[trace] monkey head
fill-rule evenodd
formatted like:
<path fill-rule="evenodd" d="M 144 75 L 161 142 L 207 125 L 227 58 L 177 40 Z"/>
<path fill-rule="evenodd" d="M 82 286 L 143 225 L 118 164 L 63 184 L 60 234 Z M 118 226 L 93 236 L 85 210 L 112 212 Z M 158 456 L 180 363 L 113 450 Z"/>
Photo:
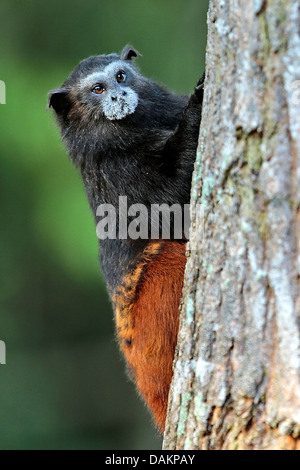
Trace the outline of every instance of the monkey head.
<path fill-rule="evenodd" d="M 109 140 L 107 136 L 115 134 L 116 124 L 122 122 L 129 116 L 134 114 L 139 104 L 139 98 L 141 90 L 146 89 L 148 81 L 139 72 L 133 63 L 134 58 L 140 56 L 139 52 L 128 44 L 122 51 L 120 55 L 114 53 L 107 55 L 92 56 L 80 62 L 60 88 L 52 90 L 49 94 L 49 107 L 54 109 L 61 131 L 63 139 L 67 145 L 71 156 L 75 157 L 96 151 L 101 143 Z"/>
<path fill-rule="evenodd" d="M 83 102 L 95 109 L 95 116 L 103 114 L 110 121 L 123 119 L 130 114 L 134 113 L 138 103 L 138 95 L 132 87 L 132 70 L 121 60 L 115 61 L 106 66 L 103 70 L 98 70 L 86 76 L 79 84 L 78 91 Z"/>
<path fill-rule="evenodd" d="M 75 116 L 87 119 L 101 120 L 101 118 L 107 119 L 111 121 L 120 120 L 135 112 L 138 102 L 138 90 L 135 90 L 136 79 L 138 72 L 132 63 L 132 59 L 141 54 L 130 46 L 126 46 L 123 50 L 120 56 L 114 54 L 98 56 L 94 56 L 84 60 L 79 64 L 60 88 L 51 91 L 49 95 L 49 107 L 53 108 L 59 118 L 66 118 L 71 111 L 70 116 L 74 118 Z"/>
<path fill-rule="evenodd" d="M 131 46 L 126 46 L 120 54 L 99 55 L 90 57 L 80 62 L 78 66 L 74 69 L 62 86 L 51 91 L 49 95 L 49 107 L 54 109 L 64 142 L 75 165 L 82 167 L 91 155 L 96 161 L 99 155 L 108 155 L 115 151 L 119 154 L 126 149 L 128 155 L 132 153 L 130 146 L 141 154 L 147 153 L 146 146 L 150 147 L 153 154 L 153 144 L 159 132 L 163 142 L 166 137 L 163 132 L 173 131 L 177 125 L 187 101 L 187 97 L 176 96 L 160 85 L 142 75 L 132 60 L 141 54 Z"/>

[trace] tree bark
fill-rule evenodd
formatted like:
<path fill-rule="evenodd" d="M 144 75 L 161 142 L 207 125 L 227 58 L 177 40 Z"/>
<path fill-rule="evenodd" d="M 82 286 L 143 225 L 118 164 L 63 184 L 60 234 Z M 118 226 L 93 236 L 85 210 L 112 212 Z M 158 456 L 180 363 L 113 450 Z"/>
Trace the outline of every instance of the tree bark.
<path fill-rule="evenodd" d="M 299 295 L 300 263 L 300 107 L 299 103 L 300 57 L 300 0 L 211 0 L 208 16 L 208 36 L 204 103 L 191 197 L 191 211 L 192 225 L 181 310 L 181 319 L 164 441 L 164 449 L 300 449 L 300 299 Z"/>

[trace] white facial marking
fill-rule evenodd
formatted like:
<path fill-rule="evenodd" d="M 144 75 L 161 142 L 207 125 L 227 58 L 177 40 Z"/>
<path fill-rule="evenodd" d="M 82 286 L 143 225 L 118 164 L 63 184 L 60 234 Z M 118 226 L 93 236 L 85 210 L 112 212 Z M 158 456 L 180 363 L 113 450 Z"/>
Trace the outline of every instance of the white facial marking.
<path fill-rule="evenodd" d="M 124 118 L 128 115 L 133 114 L 138 104 L 138 96 L 135 91 L 128 87 L 123 87 L 123 91 L 127 94 L 125 96 L 121 94 L 117 96 L 116 100 L 113 101 L 109 92 L 103 101 L 103 111 L 108 120 L 119 120 Z"/>
<path fill-rule="evenodd" d="M 96 83 L 98 82 L 101 83 L 104 79 L 105 81 L 105 76 L 103 72 L 104 71 L 96 71 L 83 78 L 79 83 L 79 89 L 82 89 L 86 87 L 87 86 L 91 86 Z"/>
<path fill-rule="evenodd" d="M 111 63 L 106 66 L 103 70 L 95 71 L 82 79 L 79 83 L 79 89 L 83 88 L 87 86 L 91 86 L 97 82 L 106 81 L 111 81 L 112 77 L 115 81 L 115 76 L 117 72 L 124 69 L 124 61 L 119 60 Z M 134 73 L 136 73 L 130 65 L 126 63 L 126 69 L 128 69 Z"/>
<path fill-rule="evenodd" d="M 98 83 L 104 87 L 104 91 L 97 97 L 99 100 L 99 105 L 107 119 L 112 120 L 120 120 L 133 113 L 134 113 L 138 104 L 138 94 L 130 87 L 126 85 L 126 80 L 121 83 L 117 83 L 116 76 L 119 71 L 123 71 L 126 73 L 136 73 L 132 67 L 128 64 L 124 64 L 124 61 L 119 60 L 113 62 L 108 65 L 101 71 L 95 71 L 83 79 L 79 84 L 79 89 L 84 89 L 87 87 L 92 87 Z"/>

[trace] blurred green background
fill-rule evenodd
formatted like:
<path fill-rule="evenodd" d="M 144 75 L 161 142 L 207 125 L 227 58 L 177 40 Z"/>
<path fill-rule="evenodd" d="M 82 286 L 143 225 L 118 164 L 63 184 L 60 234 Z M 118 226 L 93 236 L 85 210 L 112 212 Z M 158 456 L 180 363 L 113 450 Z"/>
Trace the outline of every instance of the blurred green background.
<path fill-rule="evenodd" d="M 0 104 L 0 180 L 1 232 L 0 337 L 7 344 L 7 365 L 0 366 L 0 449 L 155 449 L 161 447 L 161 440 L 144 405 L 138 397 L 133 384 L 128 380 L 114 335 L 113 315 L 98 264 L 97 242 L 94 224 L 79 176 L 69 161 L 62 144 L 51 112 L 46 109 L 47 91 L 60 85 L 78 62 L 89 55 L 119 51 L 129 42 L 144 55 L 138 60 L 142 72 L 178 92 L 190 92 L 204 70 L 207 0 L 148 0 L 144 1 L 54 0 L 47 2 L 35 0 L 0 0 L 0 79 L 6 83 L 6 105 Z"/>

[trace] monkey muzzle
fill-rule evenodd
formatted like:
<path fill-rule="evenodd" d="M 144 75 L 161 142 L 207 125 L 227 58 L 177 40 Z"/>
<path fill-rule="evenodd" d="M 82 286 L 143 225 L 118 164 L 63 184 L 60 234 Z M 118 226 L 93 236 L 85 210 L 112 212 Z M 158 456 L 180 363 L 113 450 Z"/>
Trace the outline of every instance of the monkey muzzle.
<path fill-rule="evenodd" d="M 119 120 L 123 119 L 127 116 L 134 113 L 138 104 L 138 96 L 135 91 L 128 87 L 124 87 L 123 91 L 112 91 L 106 95 L 105 100 L 103 100 L 103 112 L 107 119 L 112 120 Z"/>

